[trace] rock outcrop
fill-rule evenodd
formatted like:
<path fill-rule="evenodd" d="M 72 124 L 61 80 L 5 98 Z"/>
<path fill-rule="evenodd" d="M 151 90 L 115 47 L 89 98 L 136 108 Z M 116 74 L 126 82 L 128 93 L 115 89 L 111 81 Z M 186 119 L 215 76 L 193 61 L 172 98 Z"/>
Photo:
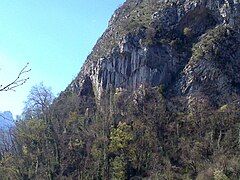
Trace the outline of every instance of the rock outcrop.
<path fill-rule="evenodd" d="M 4 112 L 0 112 L 0 130 L 7 130 L 12 127 L 14 126 L 14 121 L 12 113 L 10 111 L 6 111 Z"/>
<path fill-rule="evenodd" d="M 162 85 L 167 88 L 169 93 L 190 97 L 197 93 L 201 93 L 213 99 L 218 103 L 225 100 L 221 96 L 222 94 L 239 92 L 240 88 L 240 33 L 239 29 L 240 19 L 240 4 L 238 0 L 131 0 L 127 0 L 115 13 L 109 22 L 109 26 L 97 43 L 90 54 L 77 77 L 70 85 L 67 90 L 79 92 L 93 91 L 96 98 L 100 99 L 104 91 L 116 88 L 135 90 L 142 84 L 150 86 L 157 86 Z"/>

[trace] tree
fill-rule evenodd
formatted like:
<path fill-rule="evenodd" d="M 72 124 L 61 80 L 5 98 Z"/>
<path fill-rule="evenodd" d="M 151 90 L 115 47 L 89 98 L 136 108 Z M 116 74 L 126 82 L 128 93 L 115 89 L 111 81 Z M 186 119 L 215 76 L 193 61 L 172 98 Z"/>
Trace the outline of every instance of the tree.
<path fill-rule="evenodd" d="M 43 85 L 43 83 L 41 83 L 38 85 L 33 86 L 28 97 L 26 103 L 25 101 L 25 106 L 23 114 L 24 118 L 22 118 L 26 121 L 36 120 L 43 123 L 44 124 L 43 137 L 42 139 L 44 139 L 41 144 L 43 145 L 42 152 L 43 150 L 43 152 L 42 156 L 45 158 L 46 162 L 44 166 L 45 169 L 47 173 L 48 179 L 52 179 L 54 172 L 55 165 L 53 164 L 58 164 L 59 155 L 58 140 L 57 135 L 53 127 L 52 116 L 52 112 L 50 107 L 54 99 L 54 95 L 51 91 L 51 89 Z M 36 175 L 38 170 L 39 168 L 40 170 L 39 163 L 37 163 L 36 170 Z M 39 158 L 41 157 L 36 157 Z"/>
<path fill-rule="evenodd" d="M 48 112 L 53 101 L 54 97 L 53 92 L 52 94 L 51 89 L 43 85 L 43 83 L 41 83 L 38 85 L 33 86 L 31 90 L 27 100 L 25 103 L 24 113 L 23 113 L 26 119 L 36 118 L 40 119 L 41 118 L 46 118 L 43 116 L 45 116 L 50 112 Z"/>
<path fill-rule="evenodd" d="M 131 126 L 127 125 L 124 121 L 124 123 L 119 122 L 117 128 L 114 128 L 111 130 L 110 137 L 109 152 L 114 154 L 115 156 L 113 159 L 111 164 L 112 168 L 112 178 L 115 179 L 126 179 L 127 158 L 127 153 L 129 150 L 129 143 L 133 140 L 133 136 L 131 130 Z"/>
<path fill-rule="evenodd" d="M 0 85 L 0 92 L 4 91 L 8 91 L 12 90 L 15 91 L 15 87 L 16 88 L 26 83 L 29 78 L 30 77 L 25 77 L 25 75 L 29 73 L 32 70 L 28 68 L 29 63 L 27 63 L 20 71 L 16 79 L 5 85 Z"/>
<path fill-rule="evenodd" d="M 193 33 L 191 28 L 185 27 L 183 30 L 183 34 L 187 37 L 191 37 Z"/>
<path fill-rule="evenodd" d="M 15 91 L 16 88 L 26 83 L 29 78 L 30 77 L 26 77 L 31 70 L 28 66 L 29 64 L 28 62 L 20 71 L 17 76 L 14 80 L 4 85 L 2 84 L 0 84 L 0 92 L 7 91 Z M 12 133 L 12 129 L 5 130 L 1 129 L 0 134 L 0 160 L 4 160 L 3 156 L 11 151 L 13 147 L 12 140 L 13 140 Z M 6 120 L 11 121 L 13 120 L 9 119 L 3 115 L 1 113 L 0 116 L 1 117 Z M 1 171 L 4 169 L 0 169 L 0 175 L 1 173 Z M 1 178 L 1 175 L 0 176 Z"/>

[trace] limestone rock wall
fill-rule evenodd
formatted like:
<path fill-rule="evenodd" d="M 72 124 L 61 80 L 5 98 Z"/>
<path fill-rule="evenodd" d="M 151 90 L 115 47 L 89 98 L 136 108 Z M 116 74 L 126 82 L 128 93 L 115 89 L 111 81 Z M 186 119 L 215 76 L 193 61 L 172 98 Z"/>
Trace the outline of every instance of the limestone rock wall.
<path fill-rule="evenodd" d="M 95 95 L 99 99 L 104 91 L 113 88 L 121 87 L 126 89 L 135 90 L 142 84 L 153 86 L 157 86 L 161 84 L 173 88 L 175 93 L 186 94 L 198 91 L 205 91 L 207 87 L 211 87 L 217 91 L 232 91 L 232 85 L 235 89 L 239 88 L 239 64 L 240 60 L 239 51 L 239 21 L 240 5 L 238 0 L 167 0 L 163 1 L 153 0 L 128 0 L 118 9 L 110 20 L 108 29 L 98 41 L 92 52 L 89 56 L 76 79 L 71 83 L 68 89 L 79 92 L 83 91 L 86 86 L 83 82 L 88 81 Z M 214 40 L 208 45 L 203 43 L 208 38 L 209 31 L 214 36 L 214 30 L 221 26 L 230 28 L 224 30 L 223 34 L 220 33 L 218 39 Z M 126 22 L 133 23 L 137 18 L 137 22 L 134 27 L 126 33 L 124 28 L 120 33 L 121 27 L 131 27 Z M 185 28 L 191 29 L 192 36 L 192 40 L 183 32 Z M 148 14 L 143 9 L 148 5 L 155 9 Z M 147 26 L 143 23 L 144 13 L 148 15 Z M 197 56 L 195 51 L 203 52 L 202 56 Z M 179 38 L 181 43 L 174 47 L 174 43 L 179 41 Z M 204 50 L 205 45 L 211 50 Z M 226 36 L 226 38 L 221 39 L 221 36 Z M 221 60 L 217 62 L 218 56 Z M 150 6 L 155 3 L 157 6 Z M 220 52 L 211 52 L 216 50 Z"/>

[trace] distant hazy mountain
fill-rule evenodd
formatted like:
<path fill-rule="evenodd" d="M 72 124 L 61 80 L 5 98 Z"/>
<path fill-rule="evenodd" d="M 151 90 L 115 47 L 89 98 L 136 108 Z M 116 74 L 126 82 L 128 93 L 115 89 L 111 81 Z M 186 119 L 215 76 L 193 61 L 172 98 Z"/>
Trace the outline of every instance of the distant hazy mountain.
<path fill-rule="evenodd" d="M 0 129 L 10 128 L 10 127 L 14 126 L 14 121 L 12 113 L 9 111 L 3 111 L 5 112 L 0 112 Z"/>

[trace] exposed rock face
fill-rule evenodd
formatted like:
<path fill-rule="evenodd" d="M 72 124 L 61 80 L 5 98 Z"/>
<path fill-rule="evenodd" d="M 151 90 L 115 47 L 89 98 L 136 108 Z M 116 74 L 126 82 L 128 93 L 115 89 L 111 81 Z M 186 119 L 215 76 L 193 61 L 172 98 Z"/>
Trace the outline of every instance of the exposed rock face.
<path fill-rule="evenodd" d="M 195 45 L 198 49 L 199 53 L 201 53 L 203 48 L 201 47 L 207 47 L 208 50 L 203 50 L 204 52 L 200 57 L 196 57 L 196 54 L 193 53 L 193 55 L 183 71 L 183 75 L 181 78 L 182 83 L 180 86 L 183 93 L 188 93 L 192 94 L 196 92 L 203 92 L 208 95 L 212 96 L 228 94 L 239 91 L 240 83 L 239 79 L 240 75 L 239 71 L 240 67 L 240 38 L 239 33 L 228 28 L 221 27 L 217 27 L 217 28 L 208 33 Z M 203 42 L 205 38 L 210 38 L 209 36 L 213 37 L 213 41 L 209 40 L 209 47 Z M 215 37 L 212 36 L 214 33 Z"/>
<path fill-rule="evenodd" d="M 166 1 L 150 0 L 127 0 L 115 13 L 109 23 L 109 27 L 96 44 L 77 77 L 67 89 L 79 92 L 93 91 L 98 100 L 104 91 L 112 88 L 116 88 L 120 87 L 126 89 L 135 90 L 142 84 L 153 86 L 163 85 L 176 94 L 181 94 L 189 96 L 195 93 L 202 93 L 216 99 L 222 94 L 238 92 L 240 88 L 240 35 L 239 31 L 240 17 L 240 4 L 238 0 L 170 0 Z"/>

